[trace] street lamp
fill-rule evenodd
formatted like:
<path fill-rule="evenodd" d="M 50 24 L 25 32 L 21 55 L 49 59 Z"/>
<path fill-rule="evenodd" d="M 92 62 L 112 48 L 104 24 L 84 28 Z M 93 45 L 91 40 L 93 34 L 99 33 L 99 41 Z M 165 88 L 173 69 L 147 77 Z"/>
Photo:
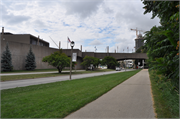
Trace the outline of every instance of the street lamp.
<path fill-rule="evenodd" d="M 75 44 L 75 42 L 73 40 L 70 44 L 71 48 L 71 54 L 70 67 L 70 79 L 71 81 L 71 77 L 72 67 L 72 51 Z"/>
<path fill-rule="evenodd" d="M 127 64 L 126 59 L 126 55 L 125 58 L 125 72 L 126 70 L 126 66 Z"/>

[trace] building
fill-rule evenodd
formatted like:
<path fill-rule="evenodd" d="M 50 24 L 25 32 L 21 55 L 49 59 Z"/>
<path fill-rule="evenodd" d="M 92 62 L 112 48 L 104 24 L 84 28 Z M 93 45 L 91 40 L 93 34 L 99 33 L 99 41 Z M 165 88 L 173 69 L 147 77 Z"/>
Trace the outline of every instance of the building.
<path fill-rule="evenodd" d="M 141 46 L 144 46 L 144 40 L 143 42 L 144 38 L 143 39 L 142 34 L 139 34 L 137 38 L 135 40 L 135 48 L 136 52 Z"/>
<path fill-rule="evenodd" d="M 13 34 L 9 32 L 4 32 L 4 28 L 2 28 L 1 39 L 7 41 L 7 42 L 10 41 L 21 43 L 28 44 L 43 46 L 49 47 L 49 43 L 45 41 L 44 40 L 39 38 L 39 37 L 40 36 L 36 37 L 30 34 Z"/>
<path fill-rule="evenodd" d="M 30 47 L 32 47 L 32 52 L 34 53 L 35 57 L 36 65 L 36 69 L 48 69 L 57 68 L 50 65 L 47 64 L 49 63 L 42 62 L 43 57 L 48 56 L 55 52 L 59 50 L 59 49 L 49 47 L 49 43 L 44 40 L 34 36 L 30 34 L 15 34 L 8 32 L 4 32 L 4 28 L 2 28 L 2 32 L 0 33 L 1 37 L 0 43 L 1 45 L 1 49 L 0 54 L 2 57 L 2 54 L 5 50 L 6 44 L 7 42 L 11 53 L 13 68 L 15 70 L 24 70 L 25 68 L 25 63 L 26 57 L 29 51 Z M 77 69 L 83 69 L 83 66 L 80 65 L 82 61 L 82 52 L 78 49 L 73 49 L 73 52 L 77 53 L 77 65 L 74 67 Z M 63 53 L 67 54 L 69 58 L 71 56 L 70 53 L 70 49 L 63 49 Z M 1 65 L 0 67 L 1 69 Z M 69 68 L 68 66 L 67 68 Z"/>
<path fill-rule="evenodd" d="M 2 57 L 2 53 L 5 51 L 6 43 L 8 43 L 12 58 L 13 70 L 24 70 L 25 68 L 25 63 L 26 57 L 29 51 L 30 47 L 32 47 L 32 52 L 34 53 L 35 57 L 36 65 L 36 69 L 45 69 L 56 68 L 47 64 L 49 63 L 42 62 L 43 57 L 48 56 L 55 52 L 59 50 L 59 49 L 49 47 L 49 43 L 38 37 L 36 37 L 30 34 L 13 34 L 8 32 L 4 32 L 4 28 L 2 28 L 2 33 L 0 33 L 1 37 L 0 43 L 1 45 L 1 49 L 0 54 Z M 102 59 L 107 56 L 111 56 L 115 58 L 116 60 L 133 59 L 147 59 L 147 55 L 144 53 L 110 53 L 109 51 L 105 53 L 91 52 L 82 52 L 82 45 L 80 49 L 73 49 L 73 53 L 77 53 L 77 59 L 75 67 L 75 69 L 84 69 L 84 68 L 81 64 L 83 60 L 83 59 L 86 55 L 89 56 L 95 57 L 101 59 Z M 71 57 L 71 49 L 62 49 L 63 54 L 64 53 L 69 57 Z M 68 67 L 67 67 L 65 68 L 70 68 Z"/>
<path fill-rule="evenodd" d="M 131 68 L 132 68 L 134 64 L 133 63 L 134 61 L 130 59 L 128 60 L 124 60 L 126 67 Z"/>
<path fill-rule="evenodd" d="M 5 49 L 7 42 L 11 53 L 13 68 L 15 70 L 24 70 L 25 68 L 25 63 L 26 57 L 29 51 L 30 47 L 32 47 L 32 50 L 35 56 L 36 65 L 36 69 L 50 69 L 55 68 L 51 66 L 44 62 L 42 62 L 43 57 L 47 56 L 54 52 L 58 50 L 59 49 L 54 49 L 49 47 L 49 43 L 38 37 L 36 37 L 30 34 L 15 34 L 8 32 L 4 32 L 4 28 L 2 28 L 2 32 L 0 33 L 1 37 L 1 55 L 2 57 L 2 53 L 6 50 Z"/>

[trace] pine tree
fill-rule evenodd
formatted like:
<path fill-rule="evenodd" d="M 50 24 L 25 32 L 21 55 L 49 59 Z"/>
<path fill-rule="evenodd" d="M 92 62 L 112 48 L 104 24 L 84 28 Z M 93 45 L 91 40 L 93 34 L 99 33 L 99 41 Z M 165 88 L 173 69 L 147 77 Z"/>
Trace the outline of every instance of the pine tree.
<path fill-rule="evenodd" d="M 2 71 L 12 71 L 13 69 L 12 61 L 11 54 L 11 53 L 8 46 L 8 41 L 6 44 L 6 49 L 3 53 L 1 59 L 1 67 Z"/>
<path fill-rule="evenodd" d="M 33 52 L 32 53 L 32 49 L 31 46 L 28 54 L 26 57 L 26 62 L 25 66 L 26 70 L 34 70 L 36 67 L 35 56 Z"/>

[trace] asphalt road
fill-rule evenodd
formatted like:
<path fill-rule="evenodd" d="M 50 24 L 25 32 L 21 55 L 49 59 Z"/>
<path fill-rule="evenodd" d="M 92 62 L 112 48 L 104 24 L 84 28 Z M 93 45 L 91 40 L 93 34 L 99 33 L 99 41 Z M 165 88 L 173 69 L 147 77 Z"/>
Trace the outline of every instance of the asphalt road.
<path fill-rule="evenodd" d="M 52 71 L 48 72 L 37 72 L 23 73 L 6 73 L 0 74 L 0 76 L 4 76 L 13 75 L 24 75 L 35 74 L 39 74 L 52 73 L 58 73 L 58 71 Z M 76 70 L 77 72 L 80 71 L 86 71 L 84 70 Z M 68 71 L 61 71 L 64 72 L 70 72 Z M 75 70 L 72 70 L 72 72 L 75 72 Z"/>
<path fill-rule="evenodd" d="M 71 114 L 64 119 L 76 118 L 74 119 L 87 118 L 98 118 L 96 119 L 105 118 L 116 118 L 120 119 L 125 118 L 144 118 L 142 119 L 149 118 L 155 118 L 155 113 L 154 113 L 152 97 L 151 92 L 151 86 L 149 76 L 148 69 L 144 69 L 138 73 L 125 81 L 108 92 L 94 101 L 81 108 L 81 109 Z"/>
<path fill-rule="evenodd" d="M 23 80 L 9 81 L 1 82 L 1 86 L 0 84 L 1 90 L 6 89 L 14 88 L 19 87 L 23 87 L 33 85 L 43 84 L 48 83 L 60 81 L 69 80 L 69 75 L 65 75 L 67 76 L 50 77 L 44 78 L 28 79 Z M 94 73 L 84 74 L 80 74 L 72 75 L 72 80 L 77 79 L 79 79 L 87 77 L 92 77 L 97 76 L 110 74 L 119 72 L 119 71 L 111 71 L 109 72 L 104 72 Z M 130 70 L 125 70 L 127 71 L 131 71 L 134 69 L 128 69 Z M 21 73 L 22 76 L 25 73 Z M 124 72 L 124 70 L 120 71 L 121 72 Z M 31 74 L 33 73 L 28 73 Z M 26 74 L 28 74 L 27 72 Z"/>

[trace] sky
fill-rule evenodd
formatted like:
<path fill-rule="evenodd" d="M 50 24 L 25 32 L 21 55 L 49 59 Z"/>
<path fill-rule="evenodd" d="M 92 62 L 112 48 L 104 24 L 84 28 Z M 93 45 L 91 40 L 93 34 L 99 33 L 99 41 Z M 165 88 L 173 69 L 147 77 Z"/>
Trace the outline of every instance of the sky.
<path fill-rule="evenodd" d="M 112 52 L 127 53 L 131 53 L 135 51 L 135 44 L 136 32 L 129 29 L 137 29 L 145 31 L 149 31 L 154 25 L 159 26 L 159 18 L 151 19 L 152 14 L 150 13 L 144 15 L 144 5 L 141 0 L 77 0 L 0 0 L 0 28 L 4 27 L 4 32 L 10 32 L 14 34 L 30 34 L 46 41 L 50 43 L 50 47 L 57 48 L 56 43 L 58 46 L 61 41 L 61 49 L 70 49 L 70 44 L 66 41 L 68 36 L 70 40 L 75 42 L 74 49 L 80 49 L 82 44 L 82 52 L 107 52 L 106 46 L 109 46 L 109 51 Z M 54 42 L 50 39 L 52 38 Z"/>

